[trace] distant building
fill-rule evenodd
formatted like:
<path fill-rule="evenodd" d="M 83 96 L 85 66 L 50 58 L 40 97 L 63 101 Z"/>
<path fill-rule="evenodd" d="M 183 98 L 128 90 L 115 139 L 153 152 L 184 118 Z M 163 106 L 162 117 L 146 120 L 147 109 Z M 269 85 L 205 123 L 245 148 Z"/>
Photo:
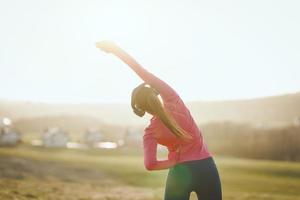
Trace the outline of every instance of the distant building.
<path fill-rule="evenodd" d="M 20 143 L 21 141 L 21 134 L 14 130 L 11 124 L 11 120 L 8 118 L 2 118 L 0 124 L 0 146 L 14 146 Z"/>
<path fill-rule="evenodd" d="M 42 139 L 42 143 L 44 147 L 66 147 L 68 142 L 69 142 L 70 138 L 69 138 L 68 134 L 59 128 L 47 128 L 43 134 Z"/>
<path fill-rule="evenodd" d="M 84 137 L 83 139 L 85 144 L 91 147 L 95 147 L 98 143 L 100 143 L 103 138 L 102 139 L 102 135 L 100 131 L 96 130 L 95 130 L 90 129 L 85 132 Z"/>
<path fill-rule="evenodd" d="M 142 130 L 135 128 L 127 128 L 123 136 L 124 145 L 127 146 L 140 146 L 142 144 L 143 132 Z"/>
<path fill-rule="evenodd" d="M 8 127 L 3 127 L 5 128 L 1 128 L 0 133 L 0 146 L 14 146 L 20 143 L 21 141 L 21 135 L 17 132 Z"/>

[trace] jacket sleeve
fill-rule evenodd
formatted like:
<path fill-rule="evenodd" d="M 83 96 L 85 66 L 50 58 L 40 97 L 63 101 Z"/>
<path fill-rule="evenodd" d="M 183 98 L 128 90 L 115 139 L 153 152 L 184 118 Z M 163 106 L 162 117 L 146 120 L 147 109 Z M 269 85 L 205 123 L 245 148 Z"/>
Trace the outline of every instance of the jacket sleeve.
<path fill-rule="evenodd" d="M 147 71 L 146 69 L 142 68 L 138 70 L 139 72 L 138 74 L 144 82 L 155 88 L 157 90 L 158 90 L 163 100 L 168 101 L 173 100 L 177 98 L 179 98 L 179 96 L 175 90 L 165 82 L 153 74 Z"/>
<path fill-rule="evenodd" d="M 153 169 L 157 162 L 157 143 L 155 138 L 149 134 L 145 134 L 143 138 L 144 157 L 144 162 L 145 168 L 149 170 Z"/>
<path fill-rule="evenodd" d="M 167 169 L 174 166 L 176 164 L 177 158 L 175 154 L 170 154 L 174 156 L 170 156 L 169 158 L 170 159 L 158 161 L 157 158 L 157 142 L 156 140 L 151 133 L 146 133 L 143 138 L 144 156 L 144 164 L 146 169 L 149 170 L 158 170 Z"/>
<path fill-rule="evenodd" d="M 145 69 L 132 57 L 124 51 L 120 49 L 116 54 L 119 58 L 131 68 L 144 82 L 150 85 L 160 92 L 160 94 L 165 101 L 173 100 L 175 98 L 173 97 L 178 97 L 177 93 L 166 83 Z"/>

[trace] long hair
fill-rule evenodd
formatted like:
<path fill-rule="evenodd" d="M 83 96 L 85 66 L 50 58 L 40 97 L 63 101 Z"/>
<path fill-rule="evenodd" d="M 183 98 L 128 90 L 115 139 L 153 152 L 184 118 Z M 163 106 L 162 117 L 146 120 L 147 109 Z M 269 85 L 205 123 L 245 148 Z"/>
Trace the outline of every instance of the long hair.
<path fill-rule="evenodd" d="M 191 136 L 182 128 L 180 126 L 171 115 L 164 107 L 159 97 L 159 92 L 154 88 L 144 83 L 134 89 L 132 93 L 131 103 L 134 113 L 139 116 L 142 117 L 144 116 L 145 112 L 147 112 L 151 114 L 159 117 L 159 118 L 168 129 L 176 136 L 180 138 L 187 139 L 191 139 Z"/>

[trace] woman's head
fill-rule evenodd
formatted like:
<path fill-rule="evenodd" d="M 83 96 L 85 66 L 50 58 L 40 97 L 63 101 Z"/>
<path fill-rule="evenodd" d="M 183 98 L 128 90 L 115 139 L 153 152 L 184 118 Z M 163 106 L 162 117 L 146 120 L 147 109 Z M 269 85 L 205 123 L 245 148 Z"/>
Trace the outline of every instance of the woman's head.
<path fill-rule="evenodd" d="M 145 113 L 146 112 L 152 115 L 156 115 L 157 110 L 154 110 L 162 107 L 162 103 L 158 97 L 159 93 L 158 91 L 148 85 L 144 83 L 134 89 L 132 93 L 131 104 L 132 107 L 135 114 L 141 117 L 143 117 Z"/>
<path fill-rule="evenodd" d="M 163 101 L 160 99 L 159 95 L 159 91 L 149 85 L 148 85 L 144 83 L 142 84 L 141 84 L 132 91 L 131 104 L 133 110 L 135 114 L 141 117 L 143 117 L 146 112 L 154 116 L 157 116 L 163 123 L 172 133 L 178 137 L 185 138 L 190 138 L 190 137 L 186 131 L 180 127 L 176 121 L 174 119 L 167 111 L 164 107 Z"/>

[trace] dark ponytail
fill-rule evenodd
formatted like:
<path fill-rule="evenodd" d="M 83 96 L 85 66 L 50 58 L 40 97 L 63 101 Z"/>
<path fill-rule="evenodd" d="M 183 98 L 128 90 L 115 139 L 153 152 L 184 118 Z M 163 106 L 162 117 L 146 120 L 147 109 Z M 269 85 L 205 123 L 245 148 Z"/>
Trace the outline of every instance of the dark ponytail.
<path fill-rule="evenodd" d="M 187 139 L 191 139 L 191 136 L 182 128 L 180 126 L 171 115 L 164 107 L 161 101 L 158 96 L 159 92 L 153 88 L 145 84 L 141 84 L 141 85 L 134 89 L 132 93 L 131 105 L 135 114 L 141 117 L 144 116 L 145 112 L 158 116 L 159 118 L 168 129 L 176 136 L 180 138 Z"/>

